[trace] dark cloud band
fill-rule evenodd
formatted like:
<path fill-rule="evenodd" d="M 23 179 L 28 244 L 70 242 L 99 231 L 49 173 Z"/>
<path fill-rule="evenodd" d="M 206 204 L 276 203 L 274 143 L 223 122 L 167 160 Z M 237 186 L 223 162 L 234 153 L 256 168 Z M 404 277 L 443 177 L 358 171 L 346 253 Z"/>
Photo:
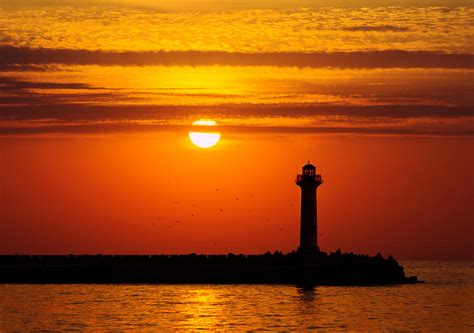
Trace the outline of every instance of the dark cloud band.
<path fill-rule="evenodd" d="M 349 134 L 372 135 L 410 135 L 445 136 L 474 137 L 474 130 L 470 129 L 437 129 L 417 128 L 395 127 L 338 127 L 334 126 L 330 127 L 295 127 L 253 126 L 241 125 L 239 126 L 220 126 L 219 130 L 228 134 L 251 133 L 276 133 L 280 134 L 284 133 L 301 134 Z M 30 127 L 4 127 L 0 126 L 0 136 L 43 134 L 59 133 L 63 134 L 112 133 L 141 132 L 145 132 L 180 131 L 185 133 L 190 130 L 190 126 L 180 125 L 151 125 L 133 124 L 112 123 L 108 124 L 66 124 L 50 125 Z"/>
<path fill-rule="evenodd" d="M 96 121 L 109 120 L 113 121 L 130 120 L 154 120 L 158 119 L 165 120 L 187 118 L 195 116 L 220 117 L 229 117 L 233 118 L 246 117 L 304 117 L 327 116 L 341 116 L 353 118 L 385 118 L 396 119 L 429 117 L 441 119 L 446 118 L 474 117 L 474 106 L 413 105 L 381 105 L 363 106 L 337 105 L 255 105 L 249 104 L 205 106 L 199 105 L 115 105 L 111 106 L 103 105 L 69 104 L 53 104 L 43 105 L 5 106 L 0 108 L 0 120 L 32 120 L 53 119 L 59 121 Z"/>
<path fill-rule="evenodd" d="M 453 54 L 423 51 L 402 51 L 396 50 L 357 52 L 303 53 L 279 53 L 275 52 L 263 53 L 234 53 L 218 51 L 178 51 L 120 52 L 65 49 L 36 49 L 24 47 L 0 46 L 0 69 L 24 68 L 20 65 L 51 64 L 121 66 L 143 66 L 147 65 L 182 66 L 200 66 L 217 65 L 240 66 L 266 66 L 311 67 L 362 68 L 459 68 L 470 69 L 474 68 L 474 54 Z"/>
<path fill-rule="evenodd" d="M 354 26 L 342 28 L 341 30 L 346 31 L 352 31 L 359 32 L 357 31 L 366 32 L 383 32 L 387 31 L 396 32 L 405 32 L 409 30 L 408 27 L 404 27 L 391 25 L 383 25 L 369 26 L 363 25 L 361 26 Z"/>

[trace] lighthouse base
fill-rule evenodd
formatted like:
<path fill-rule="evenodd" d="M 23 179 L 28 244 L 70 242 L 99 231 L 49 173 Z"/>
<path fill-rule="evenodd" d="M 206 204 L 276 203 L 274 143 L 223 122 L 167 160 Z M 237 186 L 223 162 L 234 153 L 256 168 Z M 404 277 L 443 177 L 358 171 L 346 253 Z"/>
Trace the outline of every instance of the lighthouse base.
<path fill-rule="evenodd" d="M 318 246 L 307 248 L 309 247 L 303 247 L 299 246 L 297 250 L 297 253 L 304 255 L 316 255 L 320 253 L 320 250 Z"/>

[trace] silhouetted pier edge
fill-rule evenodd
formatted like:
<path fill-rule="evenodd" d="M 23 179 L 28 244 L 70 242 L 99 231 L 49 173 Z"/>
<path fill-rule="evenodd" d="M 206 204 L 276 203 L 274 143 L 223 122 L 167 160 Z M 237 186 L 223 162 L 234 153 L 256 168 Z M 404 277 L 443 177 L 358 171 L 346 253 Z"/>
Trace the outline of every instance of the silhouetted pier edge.
<path fill-rule="evenodd" d="M 329 254 L 322 252 L 310 255 L 302 254 L 294 251 L 287 254 L 277 252 L 258 255 L 229 254 L 223 255 L 103 255 L 0 255 L 0 283 L 124 283 L 217 284 L 284 284 L 307 285 L 374 285 L 420 283 L 415 276 L 407 277 L 402 266 L 392 257 L 385 258 L 379 254 L 373 257 L 338 251 Z"/>

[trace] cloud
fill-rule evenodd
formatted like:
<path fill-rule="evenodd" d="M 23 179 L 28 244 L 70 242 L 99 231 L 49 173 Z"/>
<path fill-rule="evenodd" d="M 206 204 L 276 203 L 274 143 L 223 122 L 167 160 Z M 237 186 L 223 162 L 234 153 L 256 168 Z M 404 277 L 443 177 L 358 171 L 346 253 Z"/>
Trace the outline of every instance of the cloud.
<path fill-rule="evenodd" d="M 218 129 L 227 134 L 238 133 L 276 133 L 299 134 L 350 134 L 373 135 L 423 135 L 446 136 L 474 136 L 474 130 L 470 129 L 422 128 L 413 127 L 409 128 L 405 127 L 354 127 L 344 127 L 332 126 L 320 127 L 314 126 L 310 127 L 282 126 L 251 126 L 242 125 L 238 126 L 220 126 Z M 6 127 L 0 126 L 0 135 L 24 135 L 39 134 L 62 133 L 68 134 L 107 133 L 140 132 L 178 131 L 185 132 L 189 130 L 189 126 L 181 125 L 153 125 L 113 123 L 109 124 L 63 124 L 28 127 Z"/>
<path fill-rule="evenodd" d="M 474 69 L 474 54 L 453 54 L 437 52 L 388 50 L 387 51 L 323 52 L 304 53 L 300 52 L 274 52 L 252 53 L 216 51 L 155 51 L 133 52 L 96 51 L 71 49 L 36 49 L 25 47 L 0 46 L 0 69 L 14 65 L 51 64 L 121 66 L 144 66 L 148 65 L 179 66 L 207 66 L 211 65 L 242 66 L 312 67 L 361 68 L 455 68 Z"/>
<path fill-rule="evenodd" d="M 55 65 L 33 64 L 13 64 L 1 65 L 1 59 L 0 61 L 0 70 L 4 71 L 5 72 L 51 72 L 56 71 L 59 69 L 63 71 L 67 70 L 63 68 L 58 68 L 60 67 Z"/>
<path fill-rule="evenodd" d="M 387 118 L 398 119 L 431 117 L 440 119 L 447 118 L 474 117 L 474 106 L 459 106 L 455 107 L 445 106 L 423 105 L 352 106 L 336 105 L 255 105 L 251 104 L 245 105 L 220 105 L 208 106 L 192 105 L 182 106 L 164 105 L 160 106 L 154 105 L 111 105 L 64 104 L 44 105 L 14 106 L 4 106 L 0 111 L 0 120 L 30 120 L 53 119 L 60 121 L 87 121 L 110 120 L 114 121 L 123 120 L 164 120 L 186 118 L 198 115 L 203 116 L 229 118 L 303 117 L 328 116 L 333 116 L 369 118 Z"/>
<path fill-rule="evenodd" d="M 89 85 L 81 83 L 66 83 L 46 82 L 42 82 L 28 81 L 16 78 L 10 77 L 0 77 L 0 90 L 7 91 L 16 91 L 28 89 L 99 89 Z"/>
<path fill-rule="evenodd" d="M 189 50 L 207 50 L 237 52 L 277 52 L 357 51 L 397 49 L 474 53 L 473 44 L 468 42 L 472 32 L 472 20 L 474 9 L 466 5 L 467 0 L 431 0 L 421 1 L 407 0 L 413 5 L 389 7 L 383 0 L 339 0 L 347 4 L 341 7 L 332 5 L 322 7 L 320 1 L 304 0 L 304 5 L 299 1 L 265 1 L 279 8 L 268 10 L 257 9 L 262 5 L 261 1 L 219 1 L 220 5 L 211 5 L 206 1 L 187 1 L 187 3 L 201 3 L 197 11 L 188 11 L 182 2 L 167 1 L 174 9 L 170 11 L 140 7 L 119 7 L 115 1 L 103 1 L 102 7 L 96 3 L 92 6 L 82 4 L 71 9 L 69 1 L 59 1 L 45 11 L 45 3 L 53 1 L 38 1 L 41 5 L 16 5 L 16 0 L 9 6 L 0 8 L 0 28 L 7 37 L 8 45 L 24 46 L 40 48 L 123 50 L 143 51 L 154 50 L 182 51 Z M 371 34 L 342 30 L 354 26 L 401 26 L 409 29 L 409 33 L 393 32 Z M 377 8 L 368 9 L 368 2 L 379 3 Z M 244 2 L 250 5 L 248 10 L 244 10 Z M 160 9 L 166 1 L 158 1 Z M 229 6 L 234 10 L 218 10 Z M 443 3 L 439 7 L 432 3 Z"/>
<path fill-rule="evenodd" d="M 67 83 L 31 81 L 21 79 L 13 77 L 4 77 L 0 76 L 0 106 L 13 105 L 49 105 L 79 102 L 80 104 L 90 100 L 99 101 L 108 101 L 113 100 L 118 101 L 125 98 L 111 91 L 112 89 L 106 89 L 92 86 L 87 84 L 71 82 Z M 61 94 L 54 94 L 53 90 L 60 90 Z M 0 120 L 4 111 L 0 108 Z M 67 93 L 63 91 L 72 91 Z"/>
<path fill-rule="evenodd" d="M 109 105 L 65 104 L 38 104 L 32 105 L 4 106 L 0 108 L 0 135 L 24 135 L 58 133 L 107 133 L 165 131 L 187 131 L 190 120 L 203 117 L 216 119 L 220 124 L 219 129 L 226 133 L 321 133 L 407 135 L 474 136 L 474 107 L 456 107 L 425 105 L 357 106 L 314 105 L 310 106 L 292 105 L 225 105 L 201 106 Z"/>
<path fill-rule="evenodd" d="M 196 94 L 210 99 L 213 95 L 206 90 L 198 89 L 193 93 L 174 88 L 159 90 L 157 94 L 177 94 L 178 98 L 185 99 L 187 104 L 181 105 L 168 105 L 156 103 L 145 103 L 138 92 L 129 93 L 128 89 L 114 88 L 110 89 L 74 81 L 66 82 L 40 82 L 36 74 L 36 80 L 29 81 L 24 78 L 0 76 L 0 133 L 6 135 L 50 133 L 85 133 L 142 131 L 185 130 L 185 125 L 192 119 L 203 117 L 215 118 L 229 132 L 245 132 L 332 133 L 456 135 L 472 135 L 474 127 L 474 108 L 473 103 L 454 106 L 450 104 L 434 103 L 428 99 L 422 100 L 400 97 L 400 87 L 396 86 L 395 95 L 373 94 L 372 99 L 391 103 L 387 105 L 378 105 L 362 100 L 365 104 L 307 103 L 290 102 L 286 103 L 272 102 L 263 104 L 253 103 L 244 98 L 242 104 L 229 101 L 228 96 L 222 100 L 226 103 L 202 104 L 193 104 L 193 99 L 187 98 Z M 289 84 L 295 84 L 295 90 L 301 90 L 300 82 L 290 80 Z M 311 85 L 306 88 L 310 91 L 319 87 Z M 374 87 L 380 87 L 379 81 Z"/>
<path fill-rule="evenodd" d="M 379 25 L 373 26 L 361 25 L 359 26 L 355 26 L 342 28 L 341 30 L 346 31 L 353 31 L 358 32 L 356 31 L 371 32 L 373 31 L 380 32 L 390 31 L 395 32 L 405 32 L 409 30 L 409 28 L 407 27 L 403 27 L 391 25 Z"/>

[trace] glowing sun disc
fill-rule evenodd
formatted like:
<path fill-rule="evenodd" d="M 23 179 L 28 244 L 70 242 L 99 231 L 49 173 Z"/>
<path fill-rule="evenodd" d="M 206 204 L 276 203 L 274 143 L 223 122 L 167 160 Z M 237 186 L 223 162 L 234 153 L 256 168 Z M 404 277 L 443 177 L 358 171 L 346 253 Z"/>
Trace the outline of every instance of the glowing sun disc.
<path fill-rule="evenodd" d="M 215 146 L 220 139 L 221 135 L 220 132 L 209 132 L 189 131 L 189 137 L 192 143 L 198 147 L 203 148 L 209 148 Z M 217 126 L 216 122 L 210 119 L 200 119 L 193 122 L 192 126 Z"/>
<path fill-rule="evenodd" d="M 189 137 L 193 144 L 201 148 L 209 148 L 215 145 L 216 145 L 220 138 L 221 134 L 217 132 L 189 132 Z"/>

